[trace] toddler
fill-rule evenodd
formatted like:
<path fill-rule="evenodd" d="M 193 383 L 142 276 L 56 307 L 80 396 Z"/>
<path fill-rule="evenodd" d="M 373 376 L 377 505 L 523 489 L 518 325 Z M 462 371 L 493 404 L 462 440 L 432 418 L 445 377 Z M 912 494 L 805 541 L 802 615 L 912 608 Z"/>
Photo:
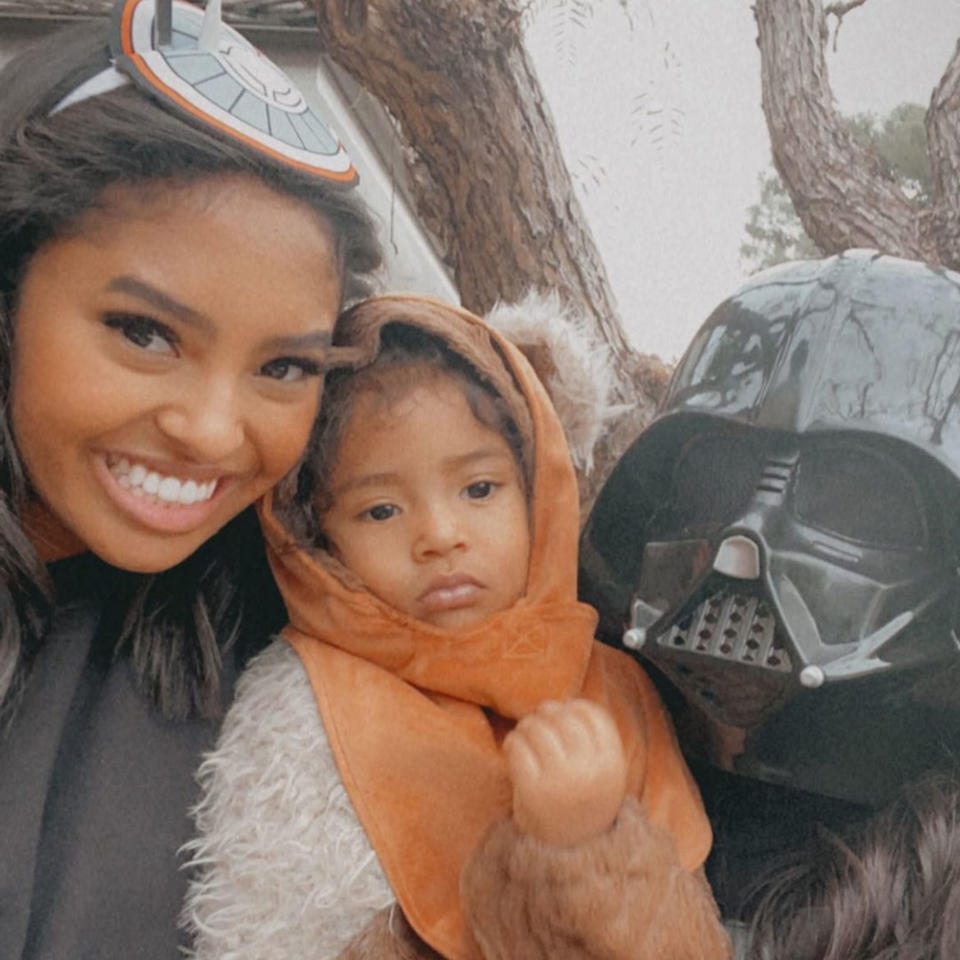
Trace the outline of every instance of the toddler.
<path fill-rule="evenodd" d="M 699 869 L 709 849 L 710 829 L 656 693 L 633 659 L 594 641 L 595 612 L 576 600 L 578 495 L 562 429 L 541 385 L 519 352 L 467 312 L 429 300 L 396 296 L 367 300 L 340 318 L 334 342 L 351 364 L 328 374 L 321 412 L 307 460 L 296 478 L 261 510 L 272 562 L 292 623 L 284 633 L 307 674 L 336 771 L 403 916 L 357 921 L 359 936 L 340 957 L 441 956 L 449 958 L 654 957 L 712 960 L 726 956 L 727 944 Z"/>

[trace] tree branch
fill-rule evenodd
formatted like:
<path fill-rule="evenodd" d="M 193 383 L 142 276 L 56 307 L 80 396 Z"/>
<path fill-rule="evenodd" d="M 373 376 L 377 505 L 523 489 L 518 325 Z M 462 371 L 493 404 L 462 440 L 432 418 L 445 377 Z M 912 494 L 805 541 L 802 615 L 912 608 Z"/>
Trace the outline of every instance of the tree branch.
<path fill-rule="evenodd" d="M 853 9 L 864 4 L 867 0 L 848 0 L 848 2 L 838 2 L 830 4 L 824 8 L 824 16 L 834 15 L 837 19 L 833 42 L 833 51 L 836 52 L 839 33 L 845 15 Z"/>
<path fill-rule="evenodd" d="M 933 203 L 923 225 L 928 243 L 935 246 L 939 262 L 956 269 L 960 269 L 960 39 L 941 79 L 932 94 L 926 120 L 928 148 L 934 191 Z"/>
<path fill-rule="evenodd" d="M 819 0 L 757 0 L 754 8 L 761 54 L 763 108 L 770 134 L 774 162 L 806 231 L 820 248 L 829 254 L 853 247 L 870 247 L 909 258 L 939 262 L 938 248 L 924 228 L 924 216 L 906 198 L 896 183 L 886 175 L 874 149 L 855 141 L 834 104 L 824 54 L 826 17 Z"/>
<path fill-rule="evenodd" d="M 847 0 L 847 2 L 837 2 L 827 5 L 824 9 L 824 15 L 835 15 L 839 20 L 851 10 L 864 4 L 867 0 Z"/>
<path fill-rule="evenodd" d="M 316 0 L 320 32 L 326 51 L 386 105 L 425 172 L 432 196 L 421 195 L 419 217 L 441 239 L 465 305 L 483 313 L 499 299 L 519 299 L 529 287 L 552 288 L 596 321 L 608 342 L 625 355 L 630 349 L 620 327 L 606 275 L 559 150 L 548 108 L 525 51 L 514 5 L 500 0 Z"/>

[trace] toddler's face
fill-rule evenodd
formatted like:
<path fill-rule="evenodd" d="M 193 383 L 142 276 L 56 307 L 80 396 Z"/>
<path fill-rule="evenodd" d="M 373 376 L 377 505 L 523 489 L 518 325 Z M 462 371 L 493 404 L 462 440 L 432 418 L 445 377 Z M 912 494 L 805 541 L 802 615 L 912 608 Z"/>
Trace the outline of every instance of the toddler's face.
<path fill-rule="evenodd" d="M 530 547 L 526 495 L 518 466 L 505 438 L 476 419 L 458 382 L 440 373 L 391 402 L 367 392 L 360 393 L 340 440 L 336 462 L 329 481 L 334 503 L 324 517 L 323 528 L 335 554 L 373 593 L 397 609 L 420 620 L 445 628 L 469 628 L 514 603 L 525 591 Z"/>

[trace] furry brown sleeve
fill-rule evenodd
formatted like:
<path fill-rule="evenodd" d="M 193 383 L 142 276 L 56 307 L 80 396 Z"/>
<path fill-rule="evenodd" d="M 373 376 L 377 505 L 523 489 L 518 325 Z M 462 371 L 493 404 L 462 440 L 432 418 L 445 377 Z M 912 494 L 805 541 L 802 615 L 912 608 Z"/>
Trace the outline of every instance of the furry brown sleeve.
<path fill-rule="evenodd" d="M 728 960 L 733 954 L 709 888 L 701 874 L 691 875 L 678 862 L 671 838 L 645 818 L 636 800 L 627 797 L 613 828 L 592 841 L 572 847 L 551 846 L 520 832 L 510 819 L 493 826 L 465 870 L 461 886 L 468 924 L 486 960 L 662 960 Z"/>
<path fill-rule="evenodd" d="M 378 912 L 371 922 L 338 956 L 337 960 L 443 960 L 440 956 L 421 940 L 411 928 L 398 905 L 394 905 Z"/>

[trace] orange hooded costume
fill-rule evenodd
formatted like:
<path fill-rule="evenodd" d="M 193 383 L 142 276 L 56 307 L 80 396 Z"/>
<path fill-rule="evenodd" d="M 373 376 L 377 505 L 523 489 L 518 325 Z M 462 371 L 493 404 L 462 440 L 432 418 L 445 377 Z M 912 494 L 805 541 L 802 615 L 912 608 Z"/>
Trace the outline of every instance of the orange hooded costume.
<path fill-rule="evenodd" d="M 577 489 L 561 426 L 541 385 L 518 350 L 466 311 L 416 297 L 381 297 L 356 306 L 338 325 L 336 344 L 351 348 L 360 366 L 376 355 L 383 326 L 396 322 L 426 330 L 469 361 L 508 403 L 523 437 L 530 491 L 531 549 L 527 590 L 519 602 L 466 631 L 444 630 L 409 618 L 372 595 L 328 554 L 302 548 L 283 521 L 284 509 L 268 497 L 261 511 L 271 562 L 292 621 L 283 635 L 296 651 L 308 676 L 342 781 L 407 919 L 420 938 L 449 960 L 499 956 L 540 956 L 519 943 L 496 947 L 497 932 L 479 930 L 485 921 L 483 869 L 470 864 L 494 826 L 510 818 L 511 789 L 500 745 L 504 733 L 543 700 L 585 697 L 605 706 L 615 718 L 629 766 L 627 794 L 640 802 L 626 812 L 656 834 L 657 855 L 694 872 L 708 853 L 711 833 L 696 788 L 680 756 L 671 729 L 651 683 L 630 657 L 594 642 L 595 612 L 576 600 L 578 516 Z M 720 957 L 726 953 L 719 927 L 709 932 L 713 945 L 661 954 L 665 957 Z M 500 839 L 486 859 L 504 861 L 505 847 L 521 841 Z M 363 949 L 349 956 L 384 956 L 382 946 Z M 715 924 L 707 892 L 706 925 Z M 471 875 L 461 896 L 461 880 L 468 865 Z"/>

